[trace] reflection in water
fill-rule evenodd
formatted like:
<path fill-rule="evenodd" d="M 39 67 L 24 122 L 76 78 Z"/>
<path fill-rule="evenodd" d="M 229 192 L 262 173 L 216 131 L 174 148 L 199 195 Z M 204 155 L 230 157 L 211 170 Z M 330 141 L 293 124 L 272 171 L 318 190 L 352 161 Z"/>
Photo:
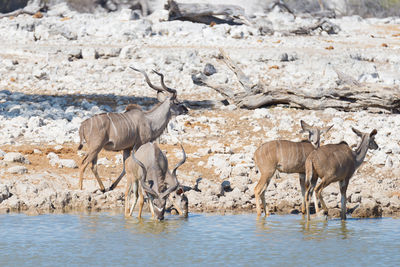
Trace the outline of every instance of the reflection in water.
<path fill-rule="evenodd" d="M 342 239 L 347 239 L 349 234 L 351 234 L 347 227 L 346 221 L 336 220 L 316 219 L 310 221 L 304 220 L 300 220 L 301 230 L 305 239 L 311 239 L 322 240 L 331 238 L 334 236 L 338 237 Z"/>
<path fill-rule="evenodd" d="M 193 265 L 236 265 L 246 266 L 259 264 L 292 266 L 303 265 L 370 265 L 373 261 L 389 267 L 400 260 L 400 220 L 392 219 L 346 220 L 313 220 L 309 223 L 299 215 L 273 216 L 257 219 L 255 214 L 224 215 L 192 214 L 187 219 L 176 216 L 167 216 L 165 221 L 158 222 L 146 217 L 140 220 L 135 217 L 125 218 L 123 214 L 97 213 L 73 214 L 30 216 L 19 214 L 0 215 L 0 266 L 14 265 L 19 266 L 52 266 L 54 262 L 59 262 L 63 265 L 102 265 L 168 265 L 172 264 L 180 266 Z"/>
<path fill-rule="evenodd" d="M 156 235 L 166 233 L 178 231 L 179 229 L 188 218 L 175 217 L 175 218 L 166 217 L 166 219 L 162 221 L 158 221 L 151 219 L 142 218 L 140 219 L 131 217 L 129 218 L 125 218 L 124 228 L 130 232 L 134 234 L 148 234 L 148 233 Z"/>

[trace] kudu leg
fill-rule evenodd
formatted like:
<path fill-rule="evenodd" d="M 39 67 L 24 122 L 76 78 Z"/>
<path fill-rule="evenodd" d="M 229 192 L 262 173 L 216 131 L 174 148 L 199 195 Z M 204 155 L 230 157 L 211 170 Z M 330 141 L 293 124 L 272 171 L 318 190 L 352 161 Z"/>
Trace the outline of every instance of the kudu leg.
<path fill-rule="evenodd" d="M 265 217 L 269 216 L 269 209 L 267 207 L 265 197 L 266 190 L 266 186 L 265 186 L 263 191 L 262 191 L 260 195 L 262 206 L 264 211 Z"/>
<path fill-rule="evenodd" d="M 140 220 L 142 212 L 144 203 L 144 198 L 143 193 L 140 189 L 139 192 L 139 208 L 138 217 Z"/>
<path fill-rule="evenodd" d="M 135 184 L 134 182 L 132 186 L 133 188 L 134 200 L 131 206 L 129 214 L 131 217 L 131 213 L 132 214 L 138 200 L 138 185 L 136 181 Z"/>
<path fill-rule="evenodd" d="M 309 195 L 311 191 L 312 193 L 312 190 L 311 185 L 306 191 L 305 195 L 306 205 L 306 211 L 307 221 L 311 220 L 310 219 L 310 206 Z"/>
<path fill-rule="evenodd" d="M 265 196 L 265 192 L 273 175 L 275 171 L 275 169 L 273 172 L 263 173 L 260 170 L 261 174 L 261 177 L 254 190 L 255 194 L 256 208 L 258 217 L 261 216 L 262 210 L 261 211 L 260 201 L 260 197 L 261 199 L 265 214 L 265 216 L 269 216 L 269 212 L 266 207 Z"/>
<path fill-rule="evenodd" d="M 323 189 L 328 185 L 323 181 L 317 186 L 316 185 L 314 196 L 315 198 L 315 195 L 321 204 L 322 209 L 324 210 L 325 214 L 328 214 L 328 209 L 323 199 L 322 194 Z M 319 211 L 319 207 L 318 210 L 316 207 L 316 213 L 320 212 Z M 317 201 L 316 199 L 315 201 Z"/>
<path fill-rule="evenodd" d="M 83 188 L 83 178 L 84 172 L 88 165 L 91 163 L 93 164 L 94 159 L 97 164 L 97 156 L 101 149 L 101 148 L 98 150 L 91 151 L 86 155 L 85 155 L 81 162 L 79 180 L 79 189 L 82 190 Z M 102 184 L 101 179 L 99 183 L 102 190 L 103 191 L 104 191 L 104 187 Z M 96 178 L 99 182 L 100 177 L 98 180 L 96 176 Z M 93 170 L 93 165 L 92 167 L 92 172 Z"/>
<path fill-rule="evenodd" d="M 340 181 L 339 183 L 341 195 L 341 220 L 346 220 L 346 202 L 347 198 L 346 197 L 346 193 L 348 185 L 349 180 L 343 180 L 345 181 Z"/>
<path fill-rule="evenodd" d="M 132 186 L 132 182 L 130 181 L 128 181 L 126 185 L 125 196 L 124 214 L 125 216 L 126 217 L 130 216 L 129 209 L 130 197 L 129 197 L 131 192 Z"/>
<path fill-rule="evenodd" d="M 79 189 L 82 190 L 83 190 L 83 178 L 84 172 L 86 168 L 90 162 L 89 161 L 85 162 L 83 161 L 85 160 L 83 160 L 80 167 L 79 184 Z M 85 159 L 88 157 L 83 158 Z"/>
<path fill-rule="evenodd" d="M 105 188 L 99 176 L 97 169 L 97 156 L 93 159 L 91 169 L 96 178 L 97 181 L 100 187 L 100 189 L 103 193 L 105 192 Z"/>
<path fill-rule="evenodd" d="M 121 173 L 117 179 L 113 182 L 109 189 L 109 191 L 114 190 L 112 189 L 116 189 L 115 188 L 126 173 L 125 166 L 125 162 L 126 160 L 130 155 L 132 149 L 127 149 L 123 150 L 123 169 Z"/>
<path fill-rule="evenodd" d="M 148 198 L 149 206 L 152 216 L 152 219 L 156 218 L 155 217 L 154 209 L 153 204 L 150 198 L 149 200 Z"/>
<path fill-rule="evenodd" d="M 306 209 L 305 204 L 306 206 L 305 199 L 305 194 L 306 190 L 305 185 L 305 174 L 299 174 L 299 180 L 301 189 L 302 199 L 302 203 L 301 210 L 302 214 L 305 214 L 305 207 Z"/>
<path fill-rule="evenodd" d="M 307 221 L 310 221 L 310 194 L 312 194 L 314 190 L 317 180 L 318 179 L 312 179 L 308 188 L 306 191 L 305 197 L 306 203 L 306 209 Z"/>

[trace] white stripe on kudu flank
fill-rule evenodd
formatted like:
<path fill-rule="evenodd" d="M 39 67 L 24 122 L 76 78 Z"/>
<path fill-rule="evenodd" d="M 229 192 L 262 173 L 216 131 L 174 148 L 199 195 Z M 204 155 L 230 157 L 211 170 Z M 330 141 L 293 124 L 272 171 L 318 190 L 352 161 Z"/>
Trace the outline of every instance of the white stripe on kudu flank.
<path fill-rule="evenodd" d="M 123 118 L 127 126 L 128 132 L 129 134 L 129 136 L 132 131 L 132 124 L 131 126 L 132 122 L 131 124 L 128 116 L 127 118 L 127 115 L 123 113 L 121 114 L 120 114 Z"/>
<path fill-rule="evenodd" d="M 333 152 L 333 154 L 337 162 L 339 163 L 340 167 L 341 169 L 342 167 L 342 160 L 340 159 L 340 155 L 337 155 L 337 152 L 341 153 L 339 152 L 341 151 L 337 151 Z"/>
<path fill-rule="evenodd" d="M 109 114 L 111 113 L 107 113 L 107 116 L 110 120 L 112 126 L 114 130 L 114 132 L 117 136 L 117 130 L 112 119 Z"/>
<path fill-rule="evenodd" d="M 90 137 L 93 129 L 93 120 L 89 120 L 90 122 L 90 128 L 89 135 Z M 87 142 L 87 141 L 86 140 L 86 142 Z"/>

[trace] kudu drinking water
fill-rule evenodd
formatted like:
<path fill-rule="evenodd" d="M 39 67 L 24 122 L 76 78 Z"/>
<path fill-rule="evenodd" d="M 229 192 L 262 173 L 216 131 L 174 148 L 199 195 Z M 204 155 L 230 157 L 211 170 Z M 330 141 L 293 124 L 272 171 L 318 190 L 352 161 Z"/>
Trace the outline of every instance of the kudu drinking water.
<path fill-rule="evenodd" d="M 112 184 L 109 190 L 113 190 L 125 174 L 125 161 L 129 157 L 131 150 L 135 151 L 142 145 L 148 142 L 152 142 L 160 136 L 167 126 L 172 116 L 188 113 L 187 108 L 177 100 L 177 91 L 166 86 L 164 82 L 164 75 L 155 71 L 154 72 L 161 77 L 161 86 L 156 86 L 151 83 L 149 78 L 145 71 L 130 67 L 134 70 L 143 74 L 148 85 L 153 89 L 157 91 L 157 96 L 161 103 L 157 105 L 149 111 L 144 111 L 139 107 L 135 105 L 129 105 L 124 113 L 105 113 L 96 115 L 82 122 L 79 130 L 80 142 L 78 149 L 79 151 L 82 147 L 85 140 L 88 146 L 88 152 L 82 160 L 80 168 L 79 188 L 83 189 L 83 178 L 84 172 L 89 163 L 91 163 L 91 169 L 95 176 L 99 184 L 101 191 L 106 191 L 97 171 L 97 160 L 99 152 L 103 149 L 113 151 L 118 151 L 123 150 L 123 169 L 120 175 Z M 161 99 L 163 94 L 167 94 L 166 99 Z"/>
<path fill-rule="evenodd" d="M 139 202 L 139 210 L 138 217 L 140 219 L 144 202 L 144 195 L 148 195 L 152 216 L 161 221 L 164 217 L 166 202 L 169 195 L 173 192 L 178 189 L 179 183 L 176 176 L 176 171 L 186 160 L 186 155 L 182 146 L 183 159 L 176 165 L 172 172 L 169 171 L 167 158 L 156 143 L 146 143 L 140 147 L 137 151 L 132 153 L 132 157 L 129 157 L 126 162 L 127 181 L 125 195 L 125 216 L 131 216 L 132 212 L 138 200 Z M 133 195 L 134 199 L 131 208 L 129 208 L 131 191 L 133 191 Z M 187 197 L 186 199 L 186 209 L 183 207 L 182 215 L 187 216 Z M 183 194 L 183 191 L 179 191 L 178 195 Z M 177 205 L 179 211 L 181 205 Z"/>
<path fill-rule="evenodd" d="M 178 212 L 178 214 L 184 217 L 188 217 L 188 208 L 189 202 L 187 197 L 184 192 L 184 188 L 183 186 L 179 186 L 177 190 L 169 195 L 169 198 L 171 213 L 173 208 Z"/>
<path fill-rule="evenodd" d="M 306 200 L 307 220 L 310 220 L 309 201 L 309 194 L 315 189 L 314 195 L 316 195 L 325 213 L 328 214 L 328 210 L 322 198 L 322 190 L 330 184 L 334 182 L 339 182 L 339 184 L 341 195 L 341 219 L 346 220 L 346 193 L 350 178 L 362 163 L 366 155 L 368 149 L 378 149 L 378 146 L 375 141 L 375 136 L 378 131 L 374 129 L 371 133 L 363 133 L 353 128 L 352 127 L 353 132 L 357 134 L 362 139 L 360 144 L 355 151 L 351 150 L 347 143 L 343 142 L 336 144 L 325 145 L 310 153 L 305 163 L 306 173 L 306 182 L 309 186 L 306 192 Z M 319 177 L 321 178 L 321 182 L 316 187 L 316 183 Z"/>
<path fill-rule="evenodd" d="M 295 142 L 284 140 L 276 140 L 264 143 L 255 151 L 254 158 L 255 163 L 261 175 L 260 179 L 255 188 L 255 196 L 257 215 L 260 216 L 261 214 L 260 197 L 266 217 L 270 214 L 266 207 L 265 196 L 265 192 L 271 179 L 276 171 L 287 173 L 299 173 L 299 177 L 302 195 L 302 212 L 305 213 L 305 169 L 304 164 L 308 155 L 314 150 L 319 147 L 320 141 L 320 135 L 327 132 L 332 126 L 321 128 L 313 127 L 301 120 L 301 126 L 303 131 L 307 131 L 309 134 L 308 141 Z"/>

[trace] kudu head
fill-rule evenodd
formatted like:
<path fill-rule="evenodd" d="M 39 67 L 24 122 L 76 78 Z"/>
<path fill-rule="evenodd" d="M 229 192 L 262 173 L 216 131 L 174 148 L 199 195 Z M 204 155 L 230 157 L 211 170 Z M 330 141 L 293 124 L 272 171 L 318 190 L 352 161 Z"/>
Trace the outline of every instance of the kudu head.
<path fill-rule="evenodd" d="M 315 148 L 318 148 L 320 145 L 320 140 L 321 134 L 323 134 L 329 131 L 333 126 L 333 125 L 322 128 L 320 128 L 312 126 L 309 125 L 302 120 L 300 122 L 302 129 L 303 132 L 307 132 L 306 131 L 309 133 L 308 140 Z"/>
<path fill-rule="evenodd" d="M 152 84 L 147 74 L 144 70 L 137 69 L 131 66 L 130 68 L 143 74 L 147 83 L 149 87 L 157 91 L 157 99 L 161 102 L 169 101 L 170 105 L 170 111 L 173 116 L 177 116 L 182 114 L 186 114 L 188 113 L 188 109 L 186 107 L 183 103 L 178 101 L 177 96 L 177 91 L 174 89 L 167 87 L 164 82 L 164 75 L 154 70 L 152 71 L 156 74 L 160 76 L 161 82 L 161 86 L 157 86 Z"/>
<path fill-rule="evenodd" d="M 375 150 L 379 148 L 376 142 L 375 141 L 375 135 L 377 134 L 377 130 L 375 129 L 370 132 L 372 133 L 364 133 L 352 127 L 353 132 L 363 140 L 366 138 L 368 138 L 368 149 L 370 149 Z"/>
<path fill-rule="evenodd" d="M 153 180 L 152 187 L 146 182 L 146 175 L 142 175 L 140 182 L 143 189 L 148 195 L 154 209 L 155 216 L 157 220 L 163 220 L 166 206 L 166 202 L 169 195 L 171 193 L 177 189 L 179 185 L 179 183 L 176 176 L 176 172 L 179 167 L 186 161 L 186 153 L 181 145 L 183 155 L 183 159 L 176 165 L 171 174 L 173 179 L 172 184 L 164 183 L 166 184 L 161 184 L 161 181 L 165 180 L 164 177 L 152 177 Z M 134 153 L 132 153 L 132 157 L 136 162 L 143 170 L 143 174 L 147 174 L 146 169 L 142 162 L 135 158 Z"/>
<path fill-rule="evenodd" d="M 178 211 L 179 214 L 186 218 L 188 217 L 188 208 L 189 202 L 187 197 L 184 192 L 184 188 L 181 186 L 179 186 L 177 190 L 172 194 L 171 194 L 173 199 L 173 203 Z"/>

